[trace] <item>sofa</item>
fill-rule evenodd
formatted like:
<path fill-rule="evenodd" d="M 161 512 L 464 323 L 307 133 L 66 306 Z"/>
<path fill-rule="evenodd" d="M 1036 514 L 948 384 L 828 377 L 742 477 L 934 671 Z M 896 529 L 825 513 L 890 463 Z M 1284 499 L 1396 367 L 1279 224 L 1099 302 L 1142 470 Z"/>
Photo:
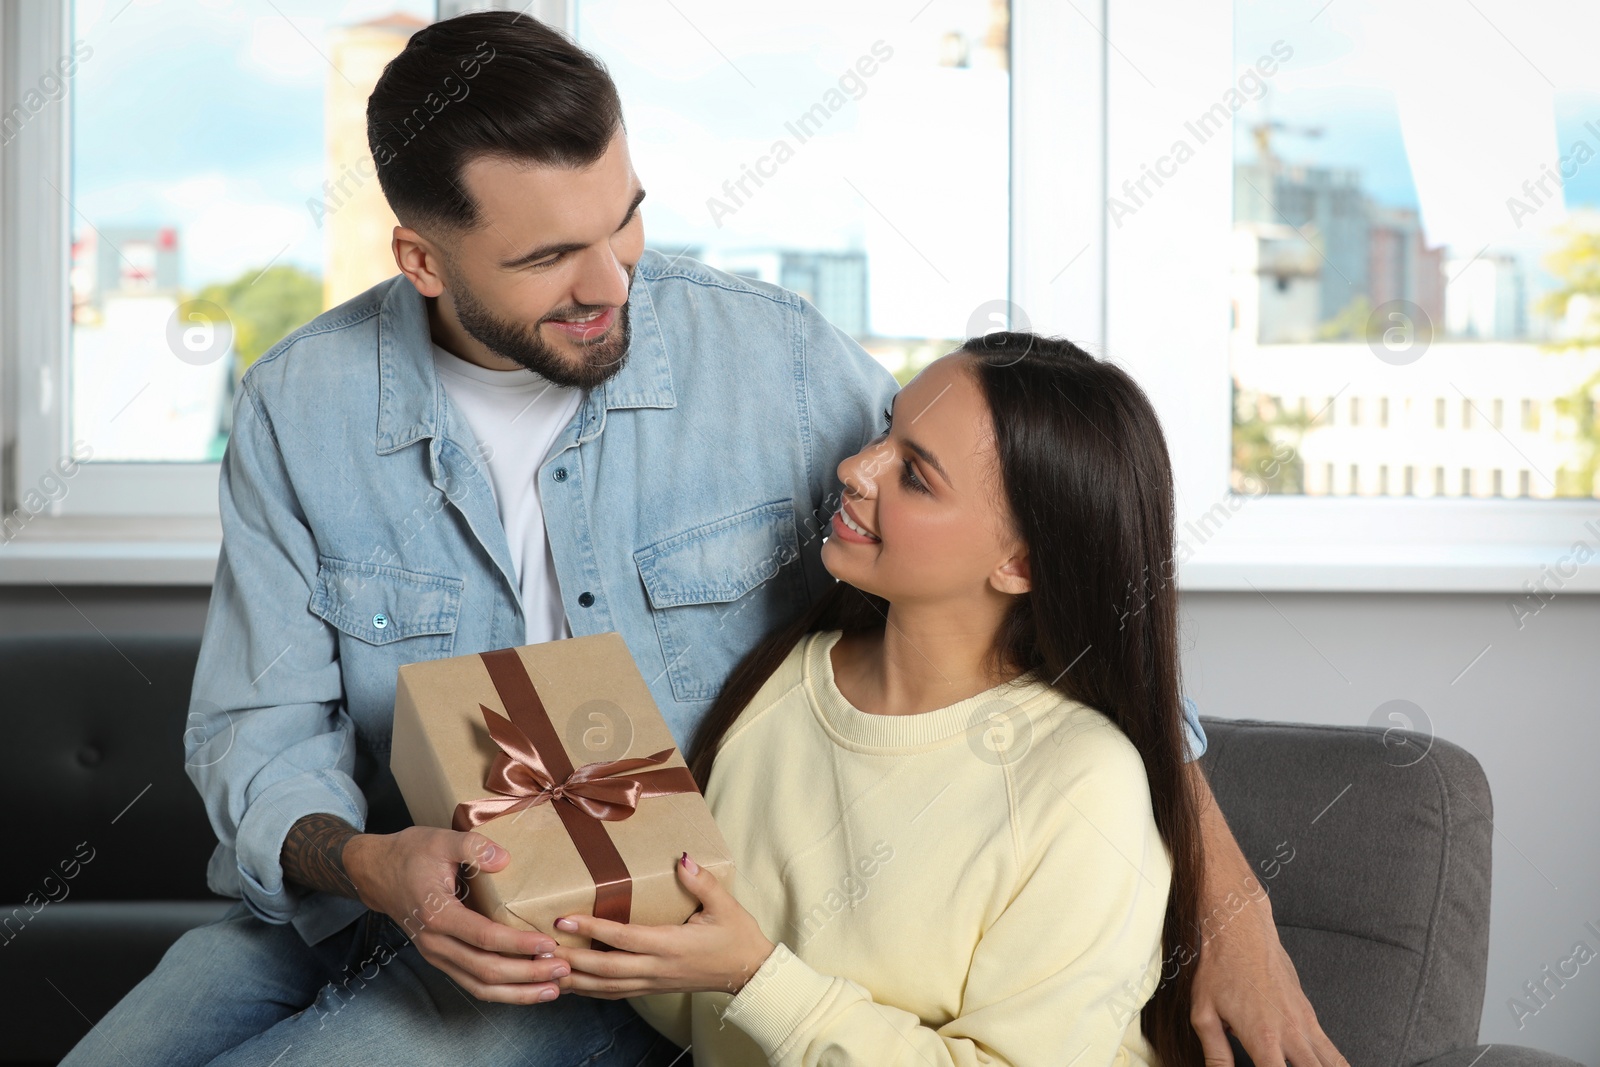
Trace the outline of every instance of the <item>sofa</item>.
<path fill-rule="evenodd" d="M 1493 799 L 1483 769 L 1472 755 L 1447 741 L 1405 731 L 1202 718 L 1209 742 L 1202 764 L 1218 803 L 1269 896 L 1280 939 L 1327 1034 L 1352 1065 L 1395 1065 L 1399 1067 L 1550 1067 L 1574 1064 L 1564 1057 L 1515 1046 L 1480 1046 L 1477 1039 L 1487 980 Z"/>
<path fill-rule="evenodd" d="M 1554 1067 L 1572 1061 L 1527 1049 L 1477 1045 L 1487 957 L 1492 806 L 1488 784 L 1474 757 L 1448 742 L 1369 729 L 1207 719 L 1209 749 L 1202 761 L 1220 805 L 1270 897 L 1281 937 L 1325 1029 L 1353 1064 L 1442 1067 Z M 208 893 L 203 872 L 216 839 L 184 768 L 182 742 L 198 638 L 89 633 L 0 638 L 0 691 L 6 692 L 7 741 L 0 753 L 0 807 L 11 815 L 7 860 L 0 872 L 0 1002 L 13 1023 L 0 1032 L 0 1064 L 53 1064 L 146 972 L 182 931 L 220 916 L 231 903 Z"/>
<path fill-rule="evenodd" d="M 0 808 L 10 815 L 6 862 L 0 866 L 0 1002 L 10 1023 L 0 1033 L 0 1064 L 53 1064 L 131 987 L 155 966 L 170 943 L 190 927 L 219 917 L 231 903 L 208 892 L 204 870 L 216 840 L 197 792 L 185 774 L 182 739 L 198 647 L 197 638 L 81 634 L 0 638 L 0 692 L 5 692 L 6 743 L 0 753 Z"/>

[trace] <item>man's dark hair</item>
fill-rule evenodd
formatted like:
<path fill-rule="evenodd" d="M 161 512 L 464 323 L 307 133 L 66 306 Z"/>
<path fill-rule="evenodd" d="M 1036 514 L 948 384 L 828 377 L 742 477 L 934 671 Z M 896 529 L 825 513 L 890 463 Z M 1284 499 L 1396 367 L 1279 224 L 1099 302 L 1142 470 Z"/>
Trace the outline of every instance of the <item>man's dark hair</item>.
<path fill-rule="evenodd" d="M 458 232 L 480 225 L 479 206 L 467 195 L 460 177 L 465 163 L 483 157 L 577 168 L 598 160 L 623 122 L 619 93 L 602 63 L 562 34 L 528 16 L 503 10 L 468 13 L 424 27 L 411 37 L 404 50 L 386 65 L 367 104 L 367 137 L 380 184 L 390 207 L 404 226 Z"/>

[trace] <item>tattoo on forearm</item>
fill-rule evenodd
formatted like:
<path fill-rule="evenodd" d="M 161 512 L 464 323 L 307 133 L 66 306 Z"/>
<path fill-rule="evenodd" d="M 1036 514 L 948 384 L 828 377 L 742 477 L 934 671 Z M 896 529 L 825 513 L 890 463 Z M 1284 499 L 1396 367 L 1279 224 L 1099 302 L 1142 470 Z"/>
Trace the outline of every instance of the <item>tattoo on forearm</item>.
<path fill-rule="evenodd" d="M 305 816 L 296 821 L 286 837 L 281 854 L 281 863 L 285 878 L 302 886 L 359 900 L 359 894 L 344 865 L 342 854 L 346 843 L 359 832 L 347 822 L 333 815 L 320 813 Z"/>

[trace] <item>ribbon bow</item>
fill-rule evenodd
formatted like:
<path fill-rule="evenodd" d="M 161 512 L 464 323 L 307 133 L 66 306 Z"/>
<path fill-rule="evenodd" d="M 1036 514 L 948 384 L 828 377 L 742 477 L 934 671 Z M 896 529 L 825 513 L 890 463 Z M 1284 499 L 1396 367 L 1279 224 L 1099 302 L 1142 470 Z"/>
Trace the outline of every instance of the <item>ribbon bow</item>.
<path fill-rule="evenodd" d="M 633 816 L 641 799 L 684 792 L 685 767 L 630 773 L 665 762 L 675 750 L 670 747 L 643 757 L 591 762 L 570 771 L 558 779 L 547 766 L 538 748 L 513 721 L 480 704 L 490 735 L 501 751 L 495 755 L 487 774 L 484 787 L 500 795 L 459 803 L 453 819 L 454 828 L 463 832 L 495 818 L 548 802 L 565 801 L 598 821 L 620 821 Z"/>

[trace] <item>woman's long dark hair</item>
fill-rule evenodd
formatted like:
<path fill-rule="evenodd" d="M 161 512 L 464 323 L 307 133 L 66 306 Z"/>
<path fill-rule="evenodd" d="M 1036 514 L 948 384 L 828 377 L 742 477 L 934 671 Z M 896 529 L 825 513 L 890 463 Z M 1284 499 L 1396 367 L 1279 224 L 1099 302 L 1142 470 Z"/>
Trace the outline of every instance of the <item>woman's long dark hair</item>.
<path fill-rule="evenodd" d="M 961 348 L 992 412 L 1000 473 L 1017 534 L 1030 552 L 1031 591 L 1015 598 L 988 653 L 996 669 L 1036 670 L 1066 696 L 1101 711 L 1123 731 L 1142 756 L 1157 826 L 1171 858 L 1172 878 L 1164 926 L 1161 982 L 1141 1012 L 1141 1028 L 1164 1067 L 1201 1063 L 1203 1055 L 1189 1018 L 1193 967 L 1167 964 L 1192 961 L 1185 938 L 1197 929 L 1202 868 L 1197 800 L 1186 770 L 1174 575 L 1174 493 L 1170 461 L 1157 416 L 1147 397 L 1127 373 L 1065 340 L 1018 332 L 999 332 L 970 340 Z M 839 581 L 803 614 L 762 641 L 734 670 L 695 734 L 688 763 L 704 790 L 721 738 L 804 634 L 826 630 L 861 631 L 883 628 L 888 602 Z"/>

